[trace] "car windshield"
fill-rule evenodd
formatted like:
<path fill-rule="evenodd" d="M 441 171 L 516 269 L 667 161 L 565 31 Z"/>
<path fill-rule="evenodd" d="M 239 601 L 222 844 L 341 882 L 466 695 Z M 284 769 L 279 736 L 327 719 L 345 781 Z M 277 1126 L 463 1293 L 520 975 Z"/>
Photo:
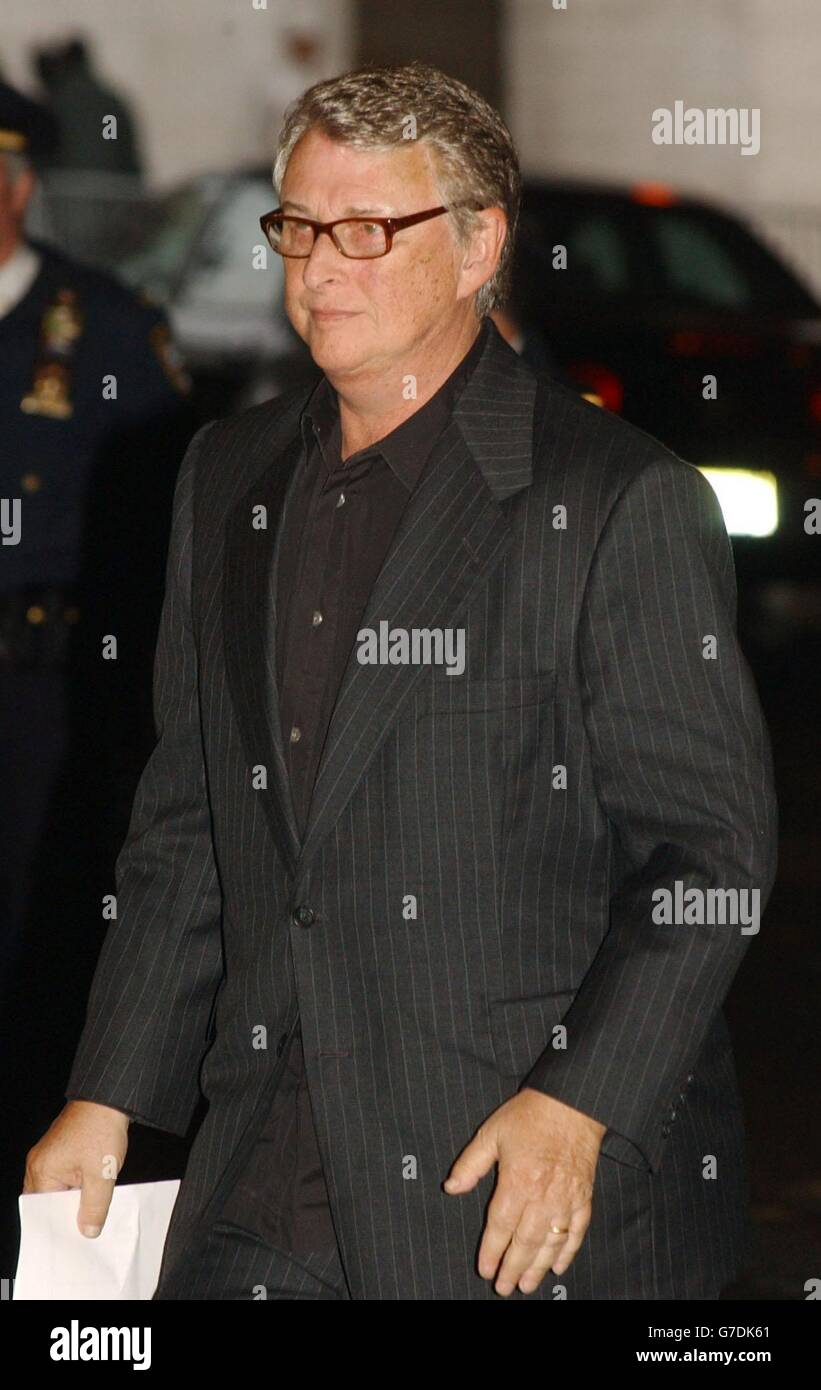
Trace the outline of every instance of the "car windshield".
<path fill-rule="evenodd" d="M 168 297 L 184 274 L 192 248 L 209 212 L 210 200 L 202 183 L 190 183 L 158 201 L 152 210 L 140 248 L 121 262 L 117 270 L 134 287 L 146 288 L 163 300 Z"/>
<path fill-rule="evenodd" d="M 525 194 L 518 246 L 519 274 L 525 303 L 547 305 L 568 299 L 621 300 L 661 306 L 667 305 L 742 312 L 772 312 L 795 316 L 814 316 L 819 311 L 811 295 L 775 257 L 740 224 L 718 212 L 684 205 L 648 206 L 623 198 Z M 567 269 L 554 268 L 555 246 L 567 247 Z"/>

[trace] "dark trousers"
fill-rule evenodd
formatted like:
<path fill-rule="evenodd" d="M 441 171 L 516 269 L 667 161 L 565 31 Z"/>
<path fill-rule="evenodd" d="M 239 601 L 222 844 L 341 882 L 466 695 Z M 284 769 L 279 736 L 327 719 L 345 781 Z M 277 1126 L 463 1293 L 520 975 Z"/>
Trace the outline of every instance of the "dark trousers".
<path fill-rule="evenodd" d="M 336 1243 L 316 1251 L 291 1254 L 273 1248 L 257 1236 L 224 1220 L 218 1220 L 212 1227 L 206 1239 L 197 1250 L 196 1260 L 182 1278 L 176 1276 L 168 1289 L 158 1288 L 153 1301 L 184 1300 L 350 1300 Z"/>
<path fill-rule="evenodd" d="M 4 664 L 0 668 L 0 986 L 4 991 L 10 984 L 23 953 L 26 922 L 34 886 L 34 865 L 46 826 L 49 808 L 67 749 L 68 732 L 64 674 L 58 669 L 17 669 Z"/>

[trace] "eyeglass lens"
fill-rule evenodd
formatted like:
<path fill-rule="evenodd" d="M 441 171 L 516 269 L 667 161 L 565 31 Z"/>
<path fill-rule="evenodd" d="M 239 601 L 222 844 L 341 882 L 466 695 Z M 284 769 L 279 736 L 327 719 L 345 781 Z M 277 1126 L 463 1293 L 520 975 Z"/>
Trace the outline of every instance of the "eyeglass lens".
<path fill-rule="evenodd" d="M 387 246 L 385 229 L 378 223 L 351 220 L 338 223 L 334 229 L 334 238 L 339 249 L 347 256 L 357 258 L 366 258 L 385 254 Z M 280 226 L 274 223 L 270 226 L 269 234 L 275 247 L 285 255 L 309 256 L 313 247 L 314 235 L 313 229 L 309 224 L 296 221 L 284 221 Z"/>

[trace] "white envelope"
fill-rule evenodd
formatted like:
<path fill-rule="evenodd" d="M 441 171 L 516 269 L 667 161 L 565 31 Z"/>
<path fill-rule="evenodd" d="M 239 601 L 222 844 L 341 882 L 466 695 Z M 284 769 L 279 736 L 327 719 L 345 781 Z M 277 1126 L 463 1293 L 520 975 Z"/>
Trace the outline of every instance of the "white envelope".
<path fill-rule="evenodd" d="M 166 1234 L 179 1187 L 179 1179 L 114 1187 L 109 1213 L 98 1238 L 83 1237 L 76 1225 L 80 1199 L 79 1189 L 47 1193 L 20 1194 L 21 1242 L 13 1293 L 13 1300 L 150 1300 L 156 1288 Z"/>

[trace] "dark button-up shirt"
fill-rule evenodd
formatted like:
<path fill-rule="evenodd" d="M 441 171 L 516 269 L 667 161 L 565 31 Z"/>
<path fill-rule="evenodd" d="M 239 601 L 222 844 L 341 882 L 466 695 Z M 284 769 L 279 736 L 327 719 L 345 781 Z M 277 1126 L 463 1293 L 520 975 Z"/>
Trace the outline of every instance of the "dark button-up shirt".
<path fill-rule="evenodd" d="M 482 352 L 488 332 L 485 322 L 469 351 L 432 398 L 383 439 L 342 460 L 338 397 L 325 376 L 318 384 L 301 416 L 303 449 L 283 519 L 277 585 L 276 663 L 282 730 L 290 774 L 292 798 L 300 833 L 304 834 L 319 762 L 337 695 L 368 598 L 385 559 L 410 496 Z M 221 1215 L 261 1236 L 276 1248 L 295 1252 L 320 1249 L 335 1240 L 304 1075 L 301 1034 L 297 1026 L 279 1089 L 245 1171 Z"/>

